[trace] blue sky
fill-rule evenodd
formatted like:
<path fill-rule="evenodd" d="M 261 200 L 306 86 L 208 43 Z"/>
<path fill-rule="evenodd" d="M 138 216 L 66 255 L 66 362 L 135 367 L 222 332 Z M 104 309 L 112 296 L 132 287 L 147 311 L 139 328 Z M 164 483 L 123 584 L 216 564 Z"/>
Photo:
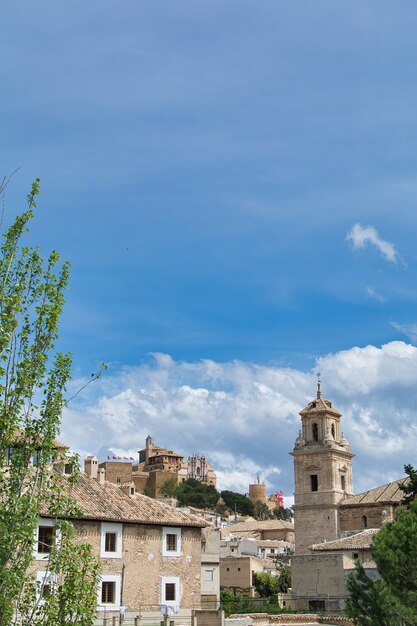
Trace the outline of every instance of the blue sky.
<path fill-rule="evenodd" d="M 83 450 L 140 448 L 143 435 L 165 436 L 168 420 L 176 423 L 169 441 L 184 453 L 200 450 L 221 455 L 215 460 L 228 485 L 240 485 L 228 453 L 251 473 L 264 472 L 270 486 L 291 491 L 291 465 L 287 454 L 297 433 L 297 412 L 314 392 L 314 373 L 321 361 L 343 364 L 346 381 L 354 381 L 370 357 L 365 346 L 373 346 L 383 363 L 390 345 L 400 363 L 414 364 L 413 345 L 417 338 L 416 244 L 417 12 L 414 2 L 301 2 L 226 0 L 205 2 L 72 1 L 68 2 L 3 2 L 0 44 L 1 96 L 1 175 L 20 167 L 7 191 L 8 215 L 20 208 L 32 180 L 39 175 L 43 183 L 39 212 L 30 237 L 45 250 L 55 247 L 72 263 L 72 277 L 61 334 L 61 348 L 73 351 L 76 379 L 88 376 L 102 359 L 111 365 L 106 378 L 64 418 L 64 432 L 73 446 Z M 400 428 L 412 428 L 415 405 L 413 390 L 388 377 L 363 393 L 360 404 L 374 415 L 382 443 Z M 80 425 L 92 423 L 100 405 L 130 391 L 136 399 L 127 412 L 132 441 L 118 440 L 117 429 L 103 430 L 100 440 L 87 438 Z M 363 488 L 400 474 L 411 453 L 401 447 L 387 453 L 390 467 L 375 474 L 375 463 L 357 458 Z M 285 386 L 274 379 L 261 419 L 255 379 L 269 369 L 300 384 L 289 404 Z M 183 386 L 216 393 L 218 428 L 210 402 L 186 407 L 171 400 Z M 354 384 L 342 393 L 335 384 L 338 376 L 329 365 L 324 384 L 348 415 L 356 401 Z M 140 390 L 156 399 L 155 381 L 148 372 L 157 377 L 160 394 L 151 411 L 136 402 Z M 282 420 L 290 424 L 277 448 L 270 447 L 271 433 L 281 432 Z M 202 365 L 209 362 L 224 373 L 213 382 Z M 192 412 L 185 437 L 180 410 Z M 226 441 L 222 428 L 226 420 L 235 425 Z M 246 426 L 253 420 L 264 425 L 256 435 Z M 109 412 L 109 425 L 119 424 L 122 414 Z M 211 420 L 214 439 L 208 438 L 203 423 Z M 356 421 L 352 418 L 345 427 L 354 437 Z"/>

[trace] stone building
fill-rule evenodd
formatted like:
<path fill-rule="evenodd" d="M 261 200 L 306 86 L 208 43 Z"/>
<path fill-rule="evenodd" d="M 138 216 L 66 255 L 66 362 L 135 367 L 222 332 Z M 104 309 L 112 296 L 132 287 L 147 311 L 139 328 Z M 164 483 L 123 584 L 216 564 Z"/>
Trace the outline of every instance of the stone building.
<path fill-rule="evenodd" d="M 119 615 L 120 605 L 126 606 L 126 618 L 140 618 L 138 623 L 160 622 L 168 614 L 171 626 L 190 622 L 192 617 L 197 617 L 197 623 L 206 624 L 204 619 L 198 620 L 203 597 L 209 595 L 204 589 L 209 589 L 211 595 L 218 597 L 218 563 L 210 552 L 202 560 L 202 531 L 207 525 L 203 520 L 136 493 L 133 484 L 126 483 L 120 487 L 104 479 L 104 468 L 99 469 L 97 459 L 90 457 L 86 460 L 85 471 L 74 485 L 63 479 L 68 494 L 82 511 L 82 515 L 73 520 L 77 540 L 83 543 L 88 542 L 102 561 L 102 573 L 100 585 L 97 591 L 98 616 L 115 617 Z M 33 571 L 38 583 L 48 577 L 47 564 L 55 520 L 43 510 L 38 524 L 33 556 Z M 211 570 L 213 577 L 212 586 L 202 585 L 202 563 L 205 571 Z M 211 619 L 213 625 L 219 620 Z"/>
<path fill-rule="evenodd" d="M 229 556 L 220 559 L 220 583 L 221 589 L 229 590 L 233 591 L 236 595 L 248 595 L 252 597 L 255 595 L 255 574 L 263 572 L 276 573 L 276 567 L 269 559 L 265 559 L 252 555 L 242 555 L 238 556 Z"/>
<path fill-rule="evenodd" d="M 100 464 L 100 468 L 104 468 L 106 475 L 106 480 L 121 485 L 126 482 L 133 482 L 137 492 L 148 495 L 153 498 L 161 498 L 160 487 L 167 479 L 174 478 L 179 483 L 191 478 L 198 480 L 208 485 L 216 486 L 216 474 L 213 468 L 206 460 L 204 455 L 193 454 L 186 462 L 183 456 L 173 451 L 156 445 L 152 438 L 148 435 L 145 448 L 138 451 L 139 457 L 139 462 L 135 463 L 131 461 L 123 462 L 116 460 L 108 460 Z"/>
<path fill-rule="evenodd" d="M 386 521 L 392 520 L 402 498 L 402 492 L 398 486 L 404 479 L 355 495 L 353 489 L 352 462 L 354 455 L 341 429 L 341 414 L 329 400 L 323 399 L 319 382 L 316 397 L 300 413 L 302 425 L 293 450 L 295 487 L 294 500 L 295 554 L 292 558 L 292 584 L 294 607 L 300 609 L 342 610 L 346 596 L 346 577 L 356 558 L 370 564 L 370 548 L 372 535 Z M 364 548 L 358 547 L 362 540 Z"/>
<path fill-rule="evenodd" d="M 264 540 L 279 540 L 286 541 L 290 543 L 294 543 L 294 527 L 292 521 L 273 519 L 275 520 L 252 520 L 234 523 L 227 525 L 222 531 L 222 538 L 227 538 L 228 535 L 239 538 L 239 537 L 252 538 Z"/>

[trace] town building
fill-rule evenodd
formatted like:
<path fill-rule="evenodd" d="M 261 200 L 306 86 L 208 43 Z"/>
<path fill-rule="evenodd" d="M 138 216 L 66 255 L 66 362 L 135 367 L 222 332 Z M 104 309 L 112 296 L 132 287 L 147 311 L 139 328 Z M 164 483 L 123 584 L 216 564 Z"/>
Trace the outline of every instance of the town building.
<path fill-rule="evenodd" d="M 404 479 L 355 495 L 353 489 L 352 460 L 354 456 L 348 442 L 341 429 L 341 414 L 329 400 L 323 399 L 319 381 L 316 396 L 300 413 L 302 425 L 293 450 L 295 486 L 294 501 L 295 555 L 291 558 L 293 604 L 296 609 L 342 610 L 346 597 L 346 577 L 357 559 L 367 564 L 369 570 L 375 572 L 370 559 L 370 548 L 372 536 L 383 523 L 393 519 L 403 495 L 399 485 Z"/>
<path fill-rule="evenodd" d="M 106 480 L 104 468 L 100 468 L 96 457 L 88 457 L 85 462 L 85 470 L 74 484 L 63 477 L 63 482 L 68 496 L 75 501 L 82 513 L 72 520 L 78 542 L 91 544 L 94 553 L 101 558 L 102 573 L 97 595 L 98 619 L 118 617 L 121 606 L 125 607 L 125 616 L 139 624 L 159 623 L 169 616 L 169 625 L 189 623 L 197 617 L 197 624 L 222 624 L 219 610 L 219 531 L 212 531 L 204 520 L 137 493 L 133 483 L 125 482 L 119 486 Z M 48 511 L 42 511 L 38 522 L 33 555 L 33 573 L 39 583 L 49 576 L 47 565 L 56 519 L 48 515 Z"/>
<path fill-rule="evenodd" d="M 252 538 L 264 540 L 282 540 L 290 543 L 294 543 L 294 524 L 290 521 L 273 519 L 275 520 L 251 520 L 228 524 L 222 531 L 222 538 L 225 538 L 229 535 L 236 537 Z"/>
<path fill-rule="evenodd" d="M 181 454 L 155 444 L 151 436 L 147 436 L 145 448 L 138 451 L 139 460 L 136 464 L 133 459 L 109 459 L 99 465 L 105 470 L 107 480 L 120 485 L 126 482 L 133 482 L 137 492 L 156 498 L 162 498 L 160 490 L 162 484 L 173 477 L 178 484 L 190 478 L 197 480 L 206 484 L 216 486 L 217 479 L 214 469 L 207 461 L 204 455 L 196 454 L 190 455 L 186 461 Z"/>
<path fill-rule="evenodd" d="M 239 556 L 230 556 L 220 559 L 220 583 L 221 589 L 233 591 L 234 595 L 242 595 L 255 596 L 255 577 L 257 573 L 266 572 L 276 575 L 276 566 L 268 559 L 264 559 L 254 555 L 241 555 Z"/>

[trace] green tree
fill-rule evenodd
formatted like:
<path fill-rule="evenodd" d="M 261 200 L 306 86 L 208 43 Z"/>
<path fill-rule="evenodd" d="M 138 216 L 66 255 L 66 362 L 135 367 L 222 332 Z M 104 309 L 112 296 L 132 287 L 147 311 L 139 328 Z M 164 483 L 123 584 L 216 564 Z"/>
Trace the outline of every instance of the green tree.
<path fill-rule="evenodd" d="M 213 485 L 207 485 L 195 479 L 191 478 L 179 484 L 176 490 L 175 495 L 181 506 L 192 506 L 199 508 L 214 509 L 219 498 L 219 494 Z"/>
<path fill-rule="evenodd" d="M 255 575 L 254 585 L 256 589 L 261 597 L 270 597 L 279 593 L 280 589 L 279 581 L 278 577 L 268 572 L 260 572 Z"/>
<path fill-rule="evenodd" d="M 399 483 L 399 487 L 404 493 L 402 501 L 405 506 L 410 505 L 411 502 L 416 499 L 417 495 L 417 472 L 411 464 L 404 465 L 405 474 L 406 473 L 409 479 L 404 483 Z"/>
<path fill-rule="evenodd" d="M 175 497 L 178 487 L 178 482 L 176 477 L 172 476 L 166 480 L 161 484 L 159 489 L 162 496 L 170 498 Z"/>
<path fill-rule="evenodd" d="M 255 509 L 255 515 L 258 520 L 262 520 L 269 519 L 272 515 L 270 510 L 266 504 L 267 503 L 263 503 L 259 500 L 257 500 L 254 507 Z"/>
<path fill-rule="evenodd" d="M 246 496 L 236 492 L 225 490 L 220 493 L 220 495 L 224 501 L 226 505 L 231 511 L 239 513 L 240 515 L 255 516 L 255 507 L 253 502 Z"/>
<path fill-rule="evenodd" d="M 280 506 L 277 506 L 272 510 L 272 514 L 275 519 L 280 519 L 290 521 L 293 517 L 293 510 L 290 508 L 285 508 Z"/>
<path fill-rule="evenodd" d="M 284 566 L 280 571 L 278 576 L 278 580 L 279 590 L 282 593 L 286 593 L 291 586 L 291 570 L 289 566 Z"/>
<path fill-rule="evenodd" d="M 350 595 L 347 605 L 348 615 L 353 619 L 354 623 L 360 626 L 415 626 L 417 622 L 417 501 L 412 500 L 408 508 L 402 508 L 398 510 L 394 521 L 385 524 L 374 537 L 372 554 L 375 560 L 380 578 L 373 580 L 368 577 L 361 565 L 357 564 L 355 573 L 348 578 L 348 588 Z"/>
<path fill-rule="evenodd" d="M 66 385 L 70 378 L 71 356 L 56 351 L 55 346 L 69 273 L 69 263 L 60 264 L 59 254 L 54 250 L 44 262 L 37 248 L 22 246 L 22 238 L 34 213 L 40 180 L 36 180 L 28 197 L 27 210 L 17 217 L 3 235 L 0 260 L 0 468 L 8 467 L 7 471 L 0 470 L 0 625 L 7 626 L 18 623 L 32 625 L 35 610 L 38 623 L 53 623 L 41 620 L 52 610 L 52 594 L 41 607 L 34 589 L 34 580 L 28 569 L 32 560 L 33 540 L 40 511 L 44 510 L 57 519 L 74 516 L 78 513 L 73 502 L 64 496 L 63 477 L 57 472 L 51 471 L 51 462 L 56 454 L 55 440 L 58 435 Z M 50 564 L 45 564 L 57 577 L 57 583 L 78 592 L 69 575 L 73 567 L 89 568 L 88 550 L 84 548 L 85 555 L 66 547 L 71 543 L 64 543 L 58 553 L 58 545 L 52 550 Z M 90 596 L 96 598 L 97 564 L 94 564 L 88 589 Z M 93 622 L 83 618 L 70 623 L 88 626 Z M 56 619 L 55 624 L 69 623 Z M 61 465 L 69 460 L 60 458 Z M 4 195 L 4 180 L 0 194 Z"/>

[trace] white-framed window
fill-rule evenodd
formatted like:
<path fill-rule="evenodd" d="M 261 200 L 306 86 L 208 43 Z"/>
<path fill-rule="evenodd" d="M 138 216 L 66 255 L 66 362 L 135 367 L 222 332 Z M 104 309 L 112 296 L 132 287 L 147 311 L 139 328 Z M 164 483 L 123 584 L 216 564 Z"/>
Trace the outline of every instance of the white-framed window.
<path fill-rule="evenodd" d="M 115 575 L 103 574 L 101 577 L 98 589 L 98 596 L 97 601 L 99 610 L 118 610 L 120 607 L 121 579 L 121 575 Z"/>
<path fill-rule="evenodd" d="M 100 557 L 104 558 L 122 558 L 122 530 L 123 528 L 122 523 L 118 523 L 102 522 L 101 527 Z"/>
<path fill-rule="evenodd" d="M 37 526 L 35 532 L 33 552 L 33 558 L 36 560 L 48 560 L 50 553 L 55 542 L 60 540 L 55 528 L 55 520 L 46 518 L 42 518 L 37 522 Z"/>
<path fill-rule="evenodd" d="M 166 606 L 171 607 L 178 609 L 180 604 L 180 596 L 181 592 L 180 585 L 180 581 L 179 577 L 161 577 L 161 604 Z"/>
<path fill-rule="evenodd" d="M 169 556 L 173 557 L 177 557 L 181 556 L 181 528 L 171 527 L 163 527 L 162 538 L 162 556 L 166 557 Z"/>
<path fill-rule="evenodd" d="M 39 603 L 40 604 L 44 604 L 46 599 L 53 593 L 56 582 L 56 576 L 48 571 L 38 571 L 36 574 L 36 597 Z"/>
<path fill-rule="evenodd" d="M 204 572 L 204 580 L 208 582 L 210 582 L 214 580 L 214 570 L 212 569 L 206 569 Z"/>

